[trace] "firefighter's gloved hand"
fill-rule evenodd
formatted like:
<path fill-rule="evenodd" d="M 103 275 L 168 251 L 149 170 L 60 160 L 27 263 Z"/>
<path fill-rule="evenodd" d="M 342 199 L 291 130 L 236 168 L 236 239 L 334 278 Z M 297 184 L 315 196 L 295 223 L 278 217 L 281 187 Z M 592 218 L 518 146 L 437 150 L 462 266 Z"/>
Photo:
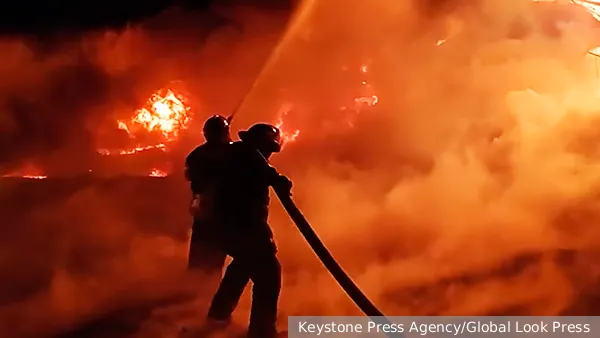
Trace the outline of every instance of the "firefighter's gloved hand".
<path fill-rule="evenodd" d="M 291 190 L 293 186 L 293 184 L 291 180 L 287 177 L 283 175 L 279 175 L 275 182 L 274 186 L 273 187 L 276 191 L 287 194 L 287 195 L 291 196 Z"/>
<path fill-rule="evenodd" d="M 193 217 L 195 217 L 201 213 L 200 198 L 198 195 L 195 195 L 190 203 L 189 210 L 190 215 Z"/>

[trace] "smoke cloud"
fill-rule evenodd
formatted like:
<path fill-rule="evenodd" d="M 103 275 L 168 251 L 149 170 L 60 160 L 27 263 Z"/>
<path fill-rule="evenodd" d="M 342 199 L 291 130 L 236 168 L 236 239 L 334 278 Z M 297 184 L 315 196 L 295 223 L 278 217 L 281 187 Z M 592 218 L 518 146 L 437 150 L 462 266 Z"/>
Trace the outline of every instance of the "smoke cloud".
<path fill-rule="evenodd" d="M 597 122 L 600 100 L 596 58 L 586 54 L 600 39 L 598 25 L 587 11 L 574 5 L 488 0 L 473 2 L 446 1 L 444 6 L 405 1 L 361 2 L 332 0 L 308 6 L 306 15 L 261 78 L 233 125 L 239 130 L 259 121 L 275 121 L 285 109 L 285 127 L 301 130 L 298 139 L 272 158 L 274 164 L 294 181 L 294 198 L 335 256 L 370 297 L 389 315 L 592 314 L 598 274 L 597 260 L 599 207 L 597 200 L 599 169 Z M 64 333 L 116 311 L 130 336 L 160 335 L 176 323 L 201 321 L 211 291 L 184 274 L 188 228 L 186 185 L 175 173 L 163 181 L 124 179 L 101 184 L 54 182 L 2 183 L 6 240 L 1 274 L 9 285 L 2 299 L 0 330 L 5 337 Z M 200 138 L 197 132 L 204 118 L 216 112 L 227 114 L 252 84 L 284 28 L 288 13 L 230 6 L 219 13 L 231 23 L 200 30 L 172 11 L 121 32 L 98 32 L 61 45 L 42 57 L 30 40 L 3 41 L 1 118 L 3 163 L 14 166 L 30 160 L 45 159 L 47 165 L 78 166 L 93 149 L 99 126 L 140 105 L 155 89 L 179 80 L 193 103 L 196 125 L 179 147 L 188 151 Z M 274 199 L 271 218 L 284 268 L 284 288 L 281 303 L 282 326 L 288 314 L 359 314 L 316 259 Z M 169 302 L 200 293 L 193 311 Z M 356 106 L 355 97 L 374 94 L 379 100 L 371 107 Z M 247 296 L 235 320 L 243 327 L 248 310 Z"/>

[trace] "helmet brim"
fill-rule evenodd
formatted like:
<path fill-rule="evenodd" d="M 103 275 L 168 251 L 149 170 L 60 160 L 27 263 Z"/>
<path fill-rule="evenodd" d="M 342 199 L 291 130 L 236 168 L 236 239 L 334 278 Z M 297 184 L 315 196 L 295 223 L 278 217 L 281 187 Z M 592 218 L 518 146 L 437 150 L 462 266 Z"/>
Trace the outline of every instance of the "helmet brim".
<path fill-rule="evenodd" d="M 272 142 L 274 143 L 268 145 L 268 150 L 274 153 L 276 153 L 280 152 L 282 148 L 282 144 L 276 142 Z M 239 139 L 244 142 L 251 142 L 250 137 L 250 135 L 247 130 L 243 131 L 239 131 L 238 134 Z"/>

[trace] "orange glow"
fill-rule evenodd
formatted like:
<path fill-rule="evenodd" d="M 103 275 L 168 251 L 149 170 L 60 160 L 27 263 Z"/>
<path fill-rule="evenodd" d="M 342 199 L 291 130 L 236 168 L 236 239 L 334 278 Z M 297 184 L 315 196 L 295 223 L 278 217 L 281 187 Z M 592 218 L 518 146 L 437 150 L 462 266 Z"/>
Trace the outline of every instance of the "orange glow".
<path fill-rule="evenodd" d="M 45 179 L 48 177 L 44 175 L 24 175 L 20 177 L 23 177 L 21 178 L 34 179 Z"/>
<path fill-rule="evenodd" d="M 164 144 L 157 144 L 155 145 L 143 146 L 127 149 L 118 150 L 110 151 L 107 149 L 100 149 L 99 148 L 98 153 L 102 155 L 111 155 L 115 154 L 122 155 L 129 155 L 152 149 L 157 149 L 162 151 L 166 151 L 166 145 Z"/>
<path fill-rule="evenodd" d="M 369 106 L 373 106 L 377 104 L 379 102 L 379 98 L 375 95 L 371 95 L 373 96 L 365 97 L 359 97 L 355 98 L 355 103 L 360 104 L 365 104 Z"/>
<path fill-rule="evenodd" d="M 277 52 L 273 50 L 291 14 L 285 9 L 248 8 L 223 1 L 217 12 L 231 23 L 214 30 L 193 25 L 208 15 L 172 10 L 119 30 L 94 31 L 63 42 L 59 33 L 49 51 L 9 36 L 0 41 L 5 48 L 0 123 L 5 142 L 1 175 L 13 173 L 1 181 L 5 224 L 2 263 L 11 278 L 5 280 L 4 317 L 20 319 L 18 325 L 0 325 L 0 337 L 106 335 L 169 337 L 203 335 L 205 327 L 199 317 L 213 295 L 211 280 L 198 271 L 187 273 L 194 216 L 210 201 L 195 199 L 185 172 L 187 154 L 204 141 L 201 125 L 215 112 L 226 117 L 239 110 L 230 128 L 232 141 L 239 141 L 238 132 L 263 121 L 280 128 L 283 150 L 267 161 L 293 182 L 292 199 L 334 257 L 371 301 L 389 316 L 452 316 L 593 314 L 600 271 L 600 195 L 600 47 L 592 51 L 599 59 L 585 54 L 600 43 L 600 26 L 581 5 L 537 4 L 532 0 L 434 1 L 295 1 L 298 5 L 315 2 L 315 12 Z M 362 315 L 313 252 L 271 187 L 268 226 L 277 245 L 283 278 L 279 317 L 292 313 Z M 247 293 L 232 317 L 231 327 L 215 335 L 225 337 L 246 331 L 251 298 Z M 228 196 L 231 203 L 249 196 Z"/>
<path fill-rule="evenodd" d="M 277 121 L 275 124 L 276 127 L 280 129 L 282 140 L 283 147 L 287 144 L 296 140 L 300 134 L 300 130 L 298 129 L 289 128 L 285 123 L 284 119 L 288 114 L 291 108 L 291 105 L 284 105 L 281 109 L 278 115 Z"/>
<path fill-rule="evenodd" d="M 3 175 L 2 177 L 7 177 L 33 179 L 38 179 L 38 180 L 47 178 L 47 175 L 44 174 L 42 170 L 41 170 L 37 167 L 31 164 L 27 164 L 20 169 L 11 173 Z"/>
<path fill-rule="evenodd" d="M 572 3 L 584 7 L 595 19 L 600 21 L 600 3 L 597 3 L 590 1 L 572 0 Z"/>
<path fill-rule="evenodd" d="M 358 88 L 358 95 L 348 97 L 346 102 L 341 102 L 339 109 L 341 114 L 324 124 L 325 128 L 329 128 L 337 131 L 341 131 L 348 127 L 351 128 L 355 127 L 355 123 L 358 115 L 365 111 L 369 111 L 380 102 L 380 97 L 376 95 L 376 91 L 368 80 L 371 60 L 366 60 L 366 62 L 360 64 L 356 69 L 361 75 L 362 79 L 355 84 Z M 291 127 L 287 118 L 292 109 L 292 103 L 285 103 L 281 108 L 277 116 L 275 125 L 280 129 L 284 144 L 297 141 L 300 135 L 300 129 Z M 346 71 L 351 68 L 345 65 L 341 69 Z"/>
<path fill-rule="evenodd" d="M 458 35 L 462 32 L 464 28 L 464 24 L 463 21 L 457 19 L 451 16 L 450 17 L 446 19 L 445 23 L 446 27 L 445 32 L 446 30 L 446 37 L 437 41 L 436 44 L 438 47 L 444 44 L 450 39 Z"/>
<path fill-rule="evenodd" d="M 354 123 L 356 118 L 358 114 L 360 114 L 365 107 L 371 108 L 378 104 L 380 100 L 378 96 L 373 94 L 374 90 L 367 80 L 369 68 L 367 64 L 362 64 L 360 67 L 360 71 L 365 77 L 361 82 L 361 89 L 362 95 L 355 97 L 353 101 L 353 105 L 344 105 L 340 107 L 340 110 L 344 112 L 345 116 L 344 115 L 343 121 L 345 125 L 350 127 L 354 127 Z"/>
<path fill-rule="evenodd" d="M 462 32 L 464 23 L 461 21 L 451 18 L 446 21 L 448 34 L 445 38 L 441 39 L 436 42 L 436 46 L 440 46 L 446 43 L 448 40 Z M 570 4 L 572 4 L 583 7 L 589 13 L 597 20 L 600 21 L 600 2 L 596 1 L 582 0 L 570 0 Z M 599 58 L 600 54 L 598 52 L 600 47 L 596 47 L 591 49 L 588 53 Z M 558 2 L 555 0 L 532 0 L 533 3 L 540 2 L 548 2 L 553 3 Z"/>
<path fill-rule="evenodd" d="M 118 128 L 126 131 L 130 134 L 135 132 L 140 129 L 150 132 L 160 132 L 164 137 L 166 141 L 173 141 L 178 135 L 180 131 L 186 129 L 188 124 L 191 119 L 188 115 L 190 108 L 184 105 L 185 99 L 180 95 L 175 94 L 171 89 L 164 89 L 152 95 L 148 101 L 147 106 L 142 108 L 137 111 L 135 116 L 128 122 L 118 121 Z"/>
<path fill-rule="evenodd" d="M 164 88 L 153 94 L 148 100 L 144 107 L 138 109 L 128 121 L 120 120 L 117 121 L 117 128 L 126 132 L 131 139 L 137 139 L 142 133 L 154 135 L 153 139 L 157 139 L 156 143 L 143 145 L 139 144 L 132 148 L 115 150 L 99 149 L 97 152 L 103 155 L 125 155 L 134 154 L 143 151 L 154 149 L 165 151 L 168 143 L 176 141 L 181 131 L 187 129 L 188 125 L 192 118 L 190 108 L 186 103 L 186 98 L 169 88 Z"/>
<path fill-rule="evenodd" d="M 378 96 L 372 94 L 372 87 L 368 82 L 366 77 L 368 72 L 369 67 L 365 64 L 362 64 L 360 70 L 361 68 L 361 72 L 365 77 L 361 83 L 364 88 L 362 88 L 363 94 L 364 95 L 354 98 L 355 107 L 355 111 L 359 111 L 362 105 L 366 104 L 366 105 L 371 107 L 377 104 L 379 100 Z"/>
<path fill-rule="evenodd" d="M 150 172 L 149 176 L 152 177 L 165 177 L 169 175 L 164 171 L 156 168 L 155 168 Z"/>

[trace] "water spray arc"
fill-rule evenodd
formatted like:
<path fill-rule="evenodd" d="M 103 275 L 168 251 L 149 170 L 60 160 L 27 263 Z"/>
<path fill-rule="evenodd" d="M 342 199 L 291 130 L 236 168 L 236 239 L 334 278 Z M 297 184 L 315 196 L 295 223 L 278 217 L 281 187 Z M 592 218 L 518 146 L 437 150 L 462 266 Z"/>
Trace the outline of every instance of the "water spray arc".
<path fill-rule="evenodd" d="M 317 0 L 303 0 L 299 6 L 297 7 L 289 21 L 289 23 L 283 33 L 273 50 L 254 79 L 254 82 L 234 108 L 232 113 L 227 119 L 230 124 L 243 107 L 250 95 L 260 83 L 266 73 L 276 62 L 279 58 L 282 52 L 296 34 L 309 15 L 316 4 Z"/>

